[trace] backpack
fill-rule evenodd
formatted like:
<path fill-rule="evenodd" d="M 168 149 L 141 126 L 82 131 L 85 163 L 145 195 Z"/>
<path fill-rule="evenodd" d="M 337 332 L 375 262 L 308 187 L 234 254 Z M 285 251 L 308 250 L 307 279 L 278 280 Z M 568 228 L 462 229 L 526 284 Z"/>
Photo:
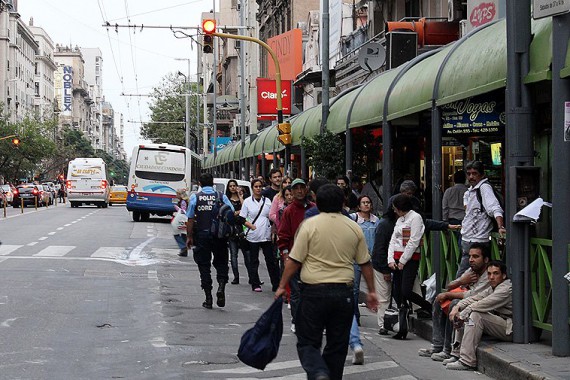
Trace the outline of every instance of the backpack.
<path fill-rule="evenodd" d="M 490 186 L 504 213 L 505 209 L 504 206 L 504 200 L 502 194 L 499 193 L 491 183 L 487 182 L 486 183 L 489 187 Z M 474 190 L 476 190 L 476 197 L 478 201 L 480 204 L 480 209 L 481 213 L 487 214 L 482 200 L 481 187 L 481 186 Z M 493 228 L 492 232 L 498 232 L 498 226 L 495 218 L 491 217 L 489 218 L 492 220 Z M 486 184 L 484 183 L 484 184 L 482 186 Z"/>
<path fill-rule="evenodd" d="M 231 207 L 223 202 L 223 196 L 220 192 L 216 192 L 217 196 L 214 205 L 212 209 L 212 221 L 210 229 L 210 233 L 213 238 L 221 239 L 225 239 L 230 237 L 232 233 L 235 222 L 235 216 L 234 212 Z"/>

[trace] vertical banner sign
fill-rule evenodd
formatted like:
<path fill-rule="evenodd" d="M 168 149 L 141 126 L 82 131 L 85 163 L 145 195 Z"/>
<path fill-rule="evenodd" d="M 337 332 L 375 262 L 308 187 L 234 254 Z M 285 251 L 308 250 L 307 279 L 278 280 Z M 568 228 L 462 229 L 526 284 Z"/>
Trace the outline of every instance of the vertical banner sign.
<path fill-rule="evenodd" d="M 564 102 L 564 142 L 570 142 L 570 102 Z"/>
<path fill-rule="evenodd" d="M 61 114 L 67 116 L 71 116 L 72 114 L 73 85 L 73 68 L 70 66 L 64 66 L 57 69 L 62 71 L 62 86 L 60 105 Z"/>

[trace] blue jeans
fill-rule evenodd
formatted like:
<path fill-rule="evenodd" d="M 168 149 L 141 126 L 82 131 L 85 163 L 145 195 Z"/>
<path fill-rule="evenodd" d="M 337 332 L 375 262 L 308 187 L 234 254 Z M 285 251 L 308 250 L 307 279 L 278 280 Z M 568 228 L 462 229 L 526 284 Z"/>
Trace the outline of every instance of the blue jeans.
<path fill-rule="evenodd" d="M 448 315 L 443 312 L 439 302 L 434 301 L 432 312 L 432 349 L 436 352 L 444 351 L 445 353 L 450 354 L 452 347 L 452 334 L 453 330 L 451 321 L 449 320 Z M 461 300 L 455 299 L 450 303 L 449 310 L 451 311 L 454 306 Z"/>
<path fill-rule="evenodd" d="M 359 304 L 358 306 L 359 300 L 360 288 L 361 274 L 361 270 L 360 265 L 359 265 L 355 263 L 353 264 L 354 268 L 354 289 L 353 287 L 354 295 L 354 314 L 357 319 L 361 318 L 360 317 Z"/>
<path fill-rule="evenodd" d="M 180 250 L 185 250 L 187 249 L 186 245 L 186 241 L 187 237 L 186 234 L 177 234 L 179 235 L 174 235 L 174 238 Z"/>
<path fill-rule="evenodd" d="M 352 350 L 354 350 L 356 346 L 361 346 L 362 348 L 362 342 L 360 338 L 360 334 L 359 327 L 357 323 L 356 316 L 354 316 L 352 322 L 349 339 L 349 345 Z"/>
<path fill-rule="evenodd" d="M 345 361 L 348 349 L 351 324 L 354 320 L 353 309 L 353 288 L 344 284 L 325 284 L 313 285 L 301 284 L 301 294 L 296 323 L 297 347 L 299 358 L 309 380 L 315 379 L 317 375 L 324 374 L 329 375 L 331 380 L 342 380 Z M 323 331 L 326 327 L 326 344 L 321 354 L 321 348 L 323 340 Z"/>

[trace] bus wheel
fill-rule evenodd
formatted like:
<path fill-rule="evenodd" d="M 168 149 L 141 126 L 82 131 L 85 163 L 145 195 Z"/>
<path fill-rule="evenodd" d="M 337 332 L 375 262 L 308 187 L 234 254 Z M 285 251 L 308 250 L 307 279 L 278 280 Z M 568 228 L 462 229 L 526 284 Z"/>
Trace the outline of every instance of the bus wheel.
<path fill-rule="evenodd" d="M 141 218 L 141 213 L 138 211 L 133 211 L 132 218 L 134 222 L 139 222 Z"/>
<path fill-rule="evenodd" d="M 150 213 L 146 212 L 142 212 L 144 213 L 141 213 L 141 221 L 146 222 L 148 222 L 150 217 Z"/>
<path fill-rule="evenodd" d="M 102 208 L 107 208 L 108 206 L 109 205 L 105 202 L 102 203 Z"/>

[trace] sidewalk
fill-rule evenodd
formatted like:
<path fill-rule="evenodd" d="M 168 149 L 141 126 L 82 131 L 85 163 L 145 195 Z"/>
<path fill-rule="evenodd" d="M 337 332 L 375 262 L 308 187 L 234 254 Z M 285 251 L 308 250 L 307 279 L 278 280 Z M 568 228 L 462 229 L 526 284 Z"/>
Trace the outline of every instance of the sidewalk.
<path fill-rule="evenodd" d="M 541 342 L 530 344 L 519 344 L 494 341 L 483 341 L 478 348 L 477 352 L 478 362 L 478 370 L 488 376 L 499 379 L 530 379 L 534 380 L 551 379 L 570 379 L 570 357 L 557 357 L 552 355 L 552 348 L 543 337 Z M 422 320 L 416 319 L 414 314 L 411 323 L 413 331 L 419 336 L 427 340 L 426 349 L 431 341 L 432 327 L 432 320 Z"/>

